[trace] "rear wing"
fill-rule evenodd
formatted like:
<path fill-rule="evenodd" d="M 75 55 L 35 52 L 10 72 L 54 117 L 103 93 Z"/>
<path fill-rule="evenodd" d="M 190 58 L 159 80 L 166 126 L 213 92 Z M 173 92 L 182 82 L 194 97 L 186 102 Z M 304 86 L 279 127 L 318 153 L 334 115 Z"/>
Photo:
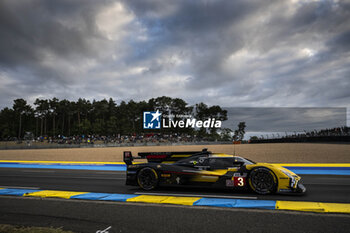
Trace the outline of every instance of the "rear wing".
<path fill-rule="evenodd" d="M 174 162 L 184 158 L 190 157 L 195 155 L 207 153 L 212 153 L 205 148 L 201 151 L 193 151 L 173 152 L 140 152 L 137 157 L 133 157 L 131 151 L 124 151 L 123 154 L 123 161 L 124 161 L 126 165 L 131 165 L 133 160 L 136 159 L 147 159 L 148 162 L 157 163 L 166 162 L 164 161 Z"/>

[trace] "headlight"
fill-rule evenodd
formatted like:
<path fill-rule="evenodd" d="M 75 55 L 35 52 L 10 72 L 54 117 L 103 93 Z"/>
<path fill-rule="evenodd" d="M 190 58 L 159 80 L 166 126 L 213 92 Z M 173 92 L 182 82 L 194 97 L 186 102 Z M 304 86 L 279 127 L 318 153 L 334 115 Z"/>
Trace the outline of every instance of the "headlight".
<path fill-rule="evenodd" d="M 286 170 L 281 170 L 282 172 L 290 178 L 290 187 L 295 188 L 296 188 L 297 184 L 295 177 L 288 171 Z"/>
<path fill-rule="evenodd" d="M 289 171 L 285 170 L 281 170 L 282 172 L 290 178 L 294 178 L 293 177 Z"/>

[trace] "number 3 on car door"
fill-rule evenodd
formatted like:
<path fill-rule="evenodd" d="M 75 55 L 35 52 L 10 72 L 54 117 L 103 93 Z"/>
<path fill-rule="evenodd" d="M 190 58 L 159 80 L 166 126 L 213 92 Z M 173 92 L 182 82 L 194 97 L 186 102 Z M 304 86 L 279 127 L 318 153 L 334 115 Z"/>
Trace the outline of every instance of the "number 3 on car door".
<path fill-rule="evenodd" d="M 233 177 L 234 181 L 234 186 L 236 186 L 243 187 L 245 184 L 245 177 Z"/>

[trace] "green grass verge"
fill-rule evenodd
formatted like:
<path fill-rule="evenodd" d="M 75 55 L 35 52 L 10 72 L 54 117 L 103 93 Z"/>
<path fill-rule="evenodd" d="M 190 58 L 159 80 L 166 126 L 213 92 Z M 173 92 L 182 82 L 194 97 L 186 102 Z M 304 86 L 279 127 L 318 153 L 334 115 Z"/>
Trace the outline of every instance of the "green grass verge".
<path fill-rule="evenodd" d="M 23 227 L 10 225 L 4 224 L 0 224 L 0 233 L 74 233 L 71 231 L 65 231 L 60 228 L 55 228 L 49 227 L 51 228 L 45 227 Z"/>

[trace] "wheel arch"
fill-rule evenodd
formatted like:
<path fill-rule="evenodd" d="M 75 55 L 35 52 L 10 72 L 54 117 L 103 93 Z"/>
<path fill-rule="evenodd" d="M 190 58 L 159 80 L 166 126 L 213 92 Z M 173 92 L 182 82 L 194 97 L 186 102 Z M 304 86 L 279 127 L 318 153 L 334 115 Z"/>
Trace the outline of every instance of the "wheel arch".
<path fill-rule="evenodd" d="M 254 170 L 262 168 L 268 170 L 271 174 L 275 182 L 274 189 L 271 193 L 276 193 L 278 191 L 279 185 L 279 181 L 278 176 L 274 171 L 274 169 L 272 169 L 268 166 L 267 166 L 260 164 L 261 165 L 252 166 L 247 170 L 249 170 L 247 178 L 248 178 L 248 185 L 247 185 L 252 191 L 256 192 L 253 187 L 251 181 L 251 175 Z"/>
<path fill-rule="evenodd" d="M 147 169 L 151 169 L 154 174 L 155 174 L 156 178 L 156 183 L 153 189 L 157 187 L 158 185 L 159 187 L 159 171 L 155 168 L 151 166 L 144 166 L 137 170 L 136 175 L 136 181 L 139 187 L 143 188 L 144 189 L 140 183 L 139 180 L 139 174 L 142 170 Z"/>

